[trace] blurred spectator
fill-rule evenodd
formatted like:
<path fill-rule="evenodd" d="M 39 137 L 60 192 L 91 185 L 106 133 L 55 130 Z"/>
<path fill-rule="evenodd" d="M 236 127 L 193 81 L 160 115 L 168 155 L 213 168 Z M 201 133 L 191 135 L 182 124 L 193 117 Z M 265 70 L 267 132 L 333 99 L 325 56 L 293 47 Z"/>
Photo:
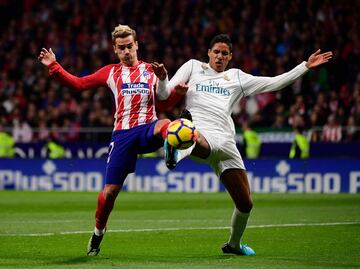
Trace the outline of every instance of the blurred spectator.
<path fill-rule="evenodd" d="M 306 107 L 303 96 L 299 95 L 297 95 L 295 99 L 295 102 L 294 107 L 297 113 L 298 114 L 303 116 L 304 114 L 305 116 L 306 111 Z"/>
<path fill-rule="evenodd" d="M 273 123 L 271 126 L 271 128 L 276 129 L 281 129 L 289 127 L 289 125 L 287 124 L 285 107 L 284 104 L 278 102 L 275 106 L 275 118 L 273 119 Z"/>
<path fill-rule="evenodd" d="M 332 115 L 329 115 L 327 123 L 324 125 L 322 133 L 322 141 L 327 142 L 337 142 L 341 141 L 342 137 L 342 129 L 337 120 L 335 114 L 330 114 Z"/>
<path fill-rule="evenodd" d="M 249 123 L 245 121 L 242 126 L 243 132 L 243 149 L 244 147 L 243 154 L 244 158 L 251 159 L 256 159 L 260 156 L 261 146 L 261 141 L 257 133 L 252 129 L 251 128 Z"/>
<path fill-rule="evenodd" d="M 12 136 L 4 130 L 4 128 L 0 123 L 0 158 L 13 158 L 15 154 L 15 150 L 14 148 L 15 142 Z"/>
<path fill-rule="evenodd" d="M 340 104 L 339 105 L 340 101 L 341 100 L 339 100 L 337 92 L 334 90 L 333 89 L 330 93 L 329 98 L 329 109 L 331 113 L 336 113 L 339 108 Z"/>
<path fill-rule="evenodd" d="M 319 130 L 320 122 L 319 124 L 318 113 L 315 111 L 313 111 L 310 115 L 310 141 L 313 142 L 317 142 L 321 141 L 321 130 Z"/>
<path fill-rule="evenodd" d="M 28 143 L 32 141 L 33 135 L 33 131 L 29 124 L 22 119 L 22 117 L 21 117 L 14 119 L 14 123 L 13 132 L 12 134 L 14 139 L 16 143 Z"/>
<path fill-rule="evenodd" d="M 50 137 L 50 131 L 45 121 L 40 121 L 38 125 L 37 140 L 39 142 L 47 142 Z"/>
<path fill-rule="evenodd" d="M 289 157 L 291 159 L 299 158 L 301 159 L 305 159 L 309 158 L 310 150 L 310 143 L 307 137 L 303 134 L 303 130 L 305 125 L 303 118 L 301 116 L 297 116 L 294 120 L 293 128 L 294 132 L 294 139 L 290 150 Z"/>
<path fill-rule="evenodd" d="M 350 116 L 347 121 L 345 133 L 345 141 L 349 142 L 356 141 L 360 141 L 360 127 L 356 125 L 355 118 L 354 116 Z"/>
<path fill-rule="evenodd" d="M 59 143 L 54 139 L 49 139 L 48 143 L 46 144 L 48 156 L 51 159 L 57 159 L 64 158 L 65 156 L 65 148 Z"/>
<path fill-rule="evenodd" d="M 285 127 L 286 127 L 286 121 L 284 116 L 280 114 L 278 114 L 275 116 L 275 120 L 274 122 L 271 126 L 271 128 L 276 129 L 281 129 Z"/>

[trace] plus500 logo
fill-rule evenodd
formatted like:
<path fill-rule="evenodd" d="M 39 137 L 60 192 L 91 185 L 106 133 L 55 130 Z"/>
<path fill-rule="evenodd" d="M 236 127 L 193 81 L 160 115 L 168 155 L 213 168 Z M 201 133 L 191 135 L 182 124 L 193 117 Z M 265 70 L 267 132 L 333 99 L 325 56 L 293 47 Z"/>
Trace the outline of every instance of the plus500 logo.
<path fill-rule="evenodd" d="M 148 192 L 152 191 L 157 192 L 214 192 L 223 191 L 223 188 L 221 188 L 220 183 L 216 175 L 211 172 L 207 173 L 191 172 L 172 172 L 165 175 L 149 175 L 141 176 L 133 174 L 129 175 L 125 182 L 124 190 L 131 191 L 137 191 Z"/>
<path fill-rule="evenodd" d="M 99 191 L 102 189 L 103 177 L 101 173 L 97 172 L 56 172 L 50 175 L 25 175 L 20 171 L 4 170 L 0 170 L 0 189 L 30 190 L 45 190 L 52 191 L 50 190 L 73 191 Z"/>
<path fill-rule="evenodd" d="M 302 193 L 340 193 L 342 189 L 341 184 L 345 182 L 342 180 L 341 175 L 337 173 L 290 173 L 286 176 L 264 177 L 259 177 L 250 172 L 248 176 L 251 188 L 253 192 L 260 192 L 264 193 L 273 192 L 279 192 L 283 193 L 287 192 Z M 360 172 L 355 171 L 349 173 L 349 189 L 345 192 L 354 193 L 358 193 L 360 186 Z"/>

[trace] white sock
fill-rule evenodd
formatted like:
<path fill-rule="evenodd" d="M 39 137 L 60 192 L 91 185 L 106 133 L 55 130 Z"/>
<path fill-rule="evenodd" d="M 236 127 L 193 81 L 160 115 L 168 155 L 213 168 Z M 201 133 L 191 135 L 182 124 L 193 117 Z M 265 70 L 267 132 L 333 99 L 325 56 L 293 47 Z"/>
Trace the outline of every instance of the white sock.
<path fill-rule="evenodd" d="M 190 155 L 196 144 L 195 142 L 193 145 L 186 149 L 182 150 L 178 150 L 179 155 L 178 153 L 177 163 L 178 162 L 183 159 Z"/>
<path fill-rule="evenodd" d="M 229 242 L 228 243 L 234 248 L 239 248 L 240 241 L 245 229 L 247 225 L 247 223 L 250 213 L 246 213 L 240 212 L 235 206 L 231 220 L 231 226 Z"/>
<path fill-rule="evenodd" d="M 106 230 L 106 228 L 102 229 L 101 230 L 95 227 L 94 230 L 95 235 L 100 236 L 104 234 Z"/>

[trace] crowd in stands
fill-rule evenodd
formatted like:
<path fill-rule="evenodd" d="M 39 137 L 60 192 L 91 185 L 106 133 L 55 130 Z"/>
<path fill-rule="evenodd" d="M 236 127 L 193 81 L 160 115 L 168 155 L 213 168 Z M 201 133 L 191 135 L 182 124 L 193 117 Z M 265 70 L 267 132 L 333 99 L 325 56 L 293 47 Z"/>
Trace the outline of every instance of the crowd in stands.
<path fill-rule="evenodd" d="M 79 141 L 87 138 L 82 128 L 98 128 L 96 141 L 107 141 L 109 133 L 113 124 L 113 103 L 110 91 L 100 88 L 95 90 L 78 93 L 61 85 L 49 77 L 47 70 L 36 59 L 42 47 L 52 48 L 63 67 L 74 75 L 83 76 L 91 73 L 107 64 L 119 61 L 113 52 L 110 33 L 117 24 L 127 24 L 137 30 L 140 60 L 164 62 L 171 77 L 183 63 L 192 58 L 207 61 L 207 47 L 211 38 L 218 33 L 230 34 L 233 42 L 233 58 L 229 67 L 237 67 L 248 73 L 255 75 L 273 76 L 285 72 L 308 58 L 311 53 L 320 48 L 324 51 L 331 50 L 334 54 L 333 60 L 317 69 L 308 73 L 294 84 L 279 92 L 262 94 L 242 100 L 234 110 L 233 115 L 236 126 L 240 127 L 242 122 L 247 121 L 254 127 L 266 127 L 278 130 L 293 127 L 295 117 L 301 117 L 305 130 L 312 130 L 312 141 L 360 141 L 360 52 L 359 19 L 360 1 L 310 0 L 250 0 L 230 1 L 192 0 L 160 0 L 156 1 L 108 0 L 49 1 L 31 0 L 16 1 L 6 0 L 0 2 L 0 125 L 11 131 L 16 142 L 28 142 L 45 141 L 51 137 L 64 142 Z M 167 110 L 166 116 L 176 119 L 183 104 L 179 104 L 177 108 Z"/>

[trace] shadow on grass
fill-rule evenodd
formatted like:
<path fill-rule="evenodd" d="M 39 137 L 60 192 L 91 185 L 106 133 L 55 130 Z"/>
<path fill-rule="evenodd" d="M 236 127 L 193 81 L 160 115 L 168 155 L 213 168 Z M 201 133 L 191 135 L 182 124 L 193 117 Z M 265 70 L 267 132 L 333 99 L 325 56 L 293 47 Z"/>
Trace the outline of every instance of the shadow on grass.
<path fill-rule="evenodd" d="M 232 260 L 236 256 L 226 255 L 211 255 L 195 256 L 191 255 L 180 257 L 182 258 L 176 257 L 148 255 L 123 255 L 105 256 L 98 256 L 94 257 L 84 256 L 72 257 L 47 261 L 48 264 L 59 265 L 71 265 L 92 264 L 108 262 L 115 262 L 119 265 L 126 264 L 130 262 L 139 263 L 145 262 L 146 263 L 193 263 L 191 262 L 199 263 L 212 261 L 216 262 L 221 261 Z"/>
<path fill-rule="evenodd" d="M 82 264 L 90 262 L 92 257 L 84 256 L 79 256 L 77 257 L 73 257 L 65 259 L 61 261 L 60 261 L 54 263 L 61 264 Z"/>

